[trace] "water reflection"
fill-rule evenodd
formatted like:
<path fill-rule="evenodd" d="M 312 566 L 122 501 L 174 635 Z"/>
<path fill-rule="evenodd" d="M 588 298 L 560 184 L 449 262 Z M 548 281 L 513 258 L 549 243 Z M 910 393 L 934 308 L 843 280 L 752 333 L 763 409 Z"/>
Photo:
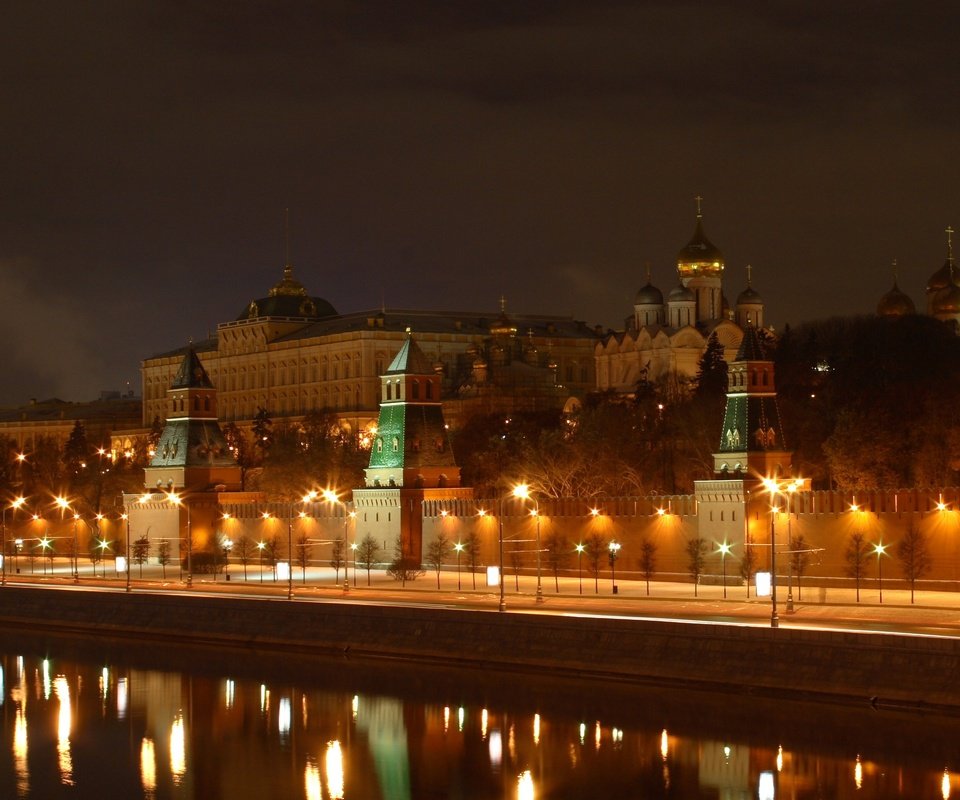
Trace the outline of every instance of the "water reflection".
<path fill-rule="evenodd" d="M 436 797 L 487 798 L 585 797 L 858 798 L 951 797 L 954 719 L 878 713 L 867 709 L 838 709 L 748 701 L 631 689 L 632 695 L 607 700 L 602 690 L 584 684 L 575 710 L 568 706 L 576 691 L 567 685 L 552 698 L 532 682 L 509 690 L 514 677 L 502 677 L 475 690 L 463 689 L 463 675 L 422 680 L 415 673 L 406 690 L 383 687 L 376 666 L 339 662 L 321 668 L 305 663 L 303 675 L 322 674 L 315 680 L 271 673 L 269 660 L 259 661 L 229 677 L 211 667 L 201 672 L 148 669 L 115 659 L 68 660 L 51 648 L 49 657 L 1 653 L 4 726 L 0 731 L 0 798 L 148 798 L 248 800 L 275 797 L 315 800 Z"/>

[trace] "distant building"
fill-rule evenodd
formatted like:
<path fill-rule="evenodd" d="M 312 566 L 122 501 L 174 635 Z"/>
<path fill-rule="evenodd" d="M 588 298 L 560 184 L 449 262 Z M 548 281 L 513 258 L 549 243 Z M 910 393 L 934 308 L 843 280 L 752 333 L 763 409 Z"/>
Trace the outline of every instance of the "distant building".
<path fill-rule="evenodd" d="M 298 419 L 312 410 L 333 409 L 345 427 L 358 432 L 375 422 L 381 398 L 381 375 L 404 344 L 411 329 L 438 379 L 450 422 L 475 411 L 512 411 L 516 409 L 560 408 L 595 388 L 594 349 L 600 332 L 570 317 L 538 315 L 507 315 L 503 300 L 499 314 L 454 311 L 440 312 L 387 309 L 340 314 L 323 298 L 309 296 L 287 265 L 282 278 L 265 297 L 250 302 L 235 320 L 218 324 L 216 335 L 192 346 L 219 393 L 220 420 L 247 424 L 262 407 L 275 419 Z M 146 359 L 142 365 L 143 397 L 143 426 L 166 417 L 166 393 L 187 348 L 181 348 Z"/>
<path fill-rule="evenodd" d="M 960 326 L 960 278 L 954 258 L 952 244 L 953 227 L 947 227 L 946 232 L 946 258 L 944 264 L 932 274 L 926 285 L 926 314 L 954 326 Z M 896 318 L 917 313 L 913 300 L 898 287 L 897 264 L 895 259 L 893 265 L 893 286 L 878 302 L 876 312 L 880 317 Z"/>
<path fill-rule="evenodd" d="M 677 285 L 664 297 L 663 292 L 652 284 L 648 268 L 647 283 L 637 292 L 632 315 L 626 319 L 623 331 L 609 333 L 595 348 L 598 390 L 632 394 L 639 382 L 656 383 L 667 377 L 694 378 L 710 335 L 715 335 L 724 349 L 724 357 L 729 363 L 737 353 L 745 326 L 764 327 L 764 306 L 761 296 L 752 288 L 750 270 L 747 266 L 747 284 L 731 308 L 723 291 L 724 257 L 705 235 L 698 199 L 696 226 L 692 239 L 677 255 Z"/>

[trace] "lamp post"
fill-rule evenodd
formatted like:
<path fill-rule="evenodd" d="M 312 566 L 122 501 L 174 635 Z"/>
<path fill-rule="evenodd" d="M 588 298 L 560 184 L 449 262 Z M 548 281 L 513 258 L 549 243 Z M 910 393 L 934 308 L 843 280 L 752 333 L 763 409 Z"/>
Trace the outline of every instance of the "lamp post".
<path fill-rule="evenodd" d="M 356 517 L 355 511 L 348 512 L 346 502 L 340 499 L 339 495 L 334 490 L 328 489 L 324 489 L 321 493 L 324 499 L 331 504 L 337 504 L 343 506 L 344 518 L 344 543 L 353 551 L 354 557 L 354 586 L 356 586 L 356 543 L 349 543 L 349 520 Z M 343 588 L 344 593 L 348 593 L 350 589 L 348 571 L 348 563 L 345 566 L 345 578 Z"/>
<path fill-rule="evenodd" d="M 263 581 L 263 553 L 266 545 L 266 541 L 260 540 L 256 545 L 259 552 L 259 560 L 260 582 L 262 585 Z"/>
<path fill-rule="evenodd" d="M 514 488 L 513 493 L 515 497 L 534 501 L 534 508 L 530 514 L 536 518 L 536 560 L 537 578 L 536 595 L 535 602 L 541 605 L 544 601 L 541 580 L 541 555 L 540 524 L 539 505 L 538 500 L 531 495 L 529 486 L 525 483 L 521 483 Z"/>
<path fill-rule="evenodd" d="M 458 588 L 459 592 L 461 589 L 461 554 L 465 546 L 459 541 L 454 544 L 454 548 L 456 553 L 457 559 Z"/>
<path fill-rule="evenodd" d="M 292 547 L 292 505 L 287 516 L 287 522 L 288 546 L 287 550 L 288 560 L 288 585 L 287 600 L 293 600 L 293 573 L 292 558 L 293 554 Z"/>
<path fill-rule="evenodd" d="M 582 587 L 582 556 L 586 546 L 581 542 L 576 545 L 575 547 L 578 557 L 578 571 L 579 593 L 581 595 L 583 594 Z"/>
<path fill-rule="evenodd" d="M 186 583 L 187 587 L 192 587 L 192 531 L 191 508 L 190 504 L 183 499 L 180 495 L 171 491 L 168 495 L 168 500 L 178 508 L 185 506 L 187 513 L 187 570 Z M 179 512 L 178 515 L 178 535 L 180 530 L 179 525 Z"/>
<path fill-rule="evenodd" d="M 7 557 L 6 534 L 6 513 L 8 509 L 13 509 L 15 512 L 23 506 L 26 500 L 23 496 L 19 496 L 6 505 L 5 503 L 2 514 L 2 565 L 2 578 L 0 578 L 0 585 L 5 585 L 6 581 L 6 565 Z"/>
<path fill-rule="evenodd" d="M 882 542 L 874 545 L 874 551 L 877 557 L 878 573 L 879 602 L 882 604 L 883 600 L 882 589 L 882 556 L 885 555 L 886 547 Z"/>
<path fill-rule="evenodd" d="M 727 597 L 726 575 L 725 568 L 725 558 L 731 551 L 731 546 L 725 541 L 719 545 L 719 549 L 718 551 L 721 555 L 722 572 L 723 594 L 725 600 Z"/>
<path fill-rule="evenodd" d="M 125 524 L 125 542 L 126 560 L 125 591 L 130 593 L 131 587 L 130 577 L 131 567 L 130 524 L 129 515 L 125 510 L 121 515 L 121 519 Z"/>
<path fill-rule="evenodd" d="M 615 578 L 615 565 L 621 548 L 621 544 L 615 541 L 611 541 L 608 546 L 608 556 L 611 569 L 612 593 L 617 595 L 617 588 Z"/>
<path fill-rule="evenodd" d="M 776 594 L 776 556 L 775 521 L 778 508 L 772 504 L 775 495 L 782 495 L 795 492 L 803 483 L 803 479 L 799 478 L 787 481 L 780 481 L 770 478 L 764 478 L 762 482 L 771 497 L 771 517 L 770 536 L 771 558 L 771 627 L 779 627 L 779 619 Z"/>

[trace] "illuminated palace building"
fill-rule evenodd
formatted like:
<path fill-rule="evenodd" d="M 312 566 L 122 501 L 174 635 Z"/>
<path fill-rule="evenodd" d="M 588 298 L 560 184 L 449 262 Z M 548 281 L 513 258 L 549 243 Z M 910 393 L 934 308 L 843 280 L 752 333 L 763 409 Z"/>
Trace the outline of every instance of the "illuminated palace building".
<path fill-rule="evenodd" d="M 192 345 L 219 393 L 220 420 L 249 422 L 262 407 L 274 418 L 299 418 L 312 410 L 331 409 L 345 427 L 358 432 L 376 420 L 381 396 L 381 376 L 399 351 L 409 330 L 414 333 L 441 385 L 446 416 L 453 421 L 470 411 L 507 412 L 559 407 L 595 388 L 593 348 L 601 332 L 569 317 L 508 314 L 502 298 L 499 313 L 445 312 L 382 309 L 340 314 L 326 300 L 309 295 L 288 264 L 280 281 L 262 298 L 251 301 L 235 319 L 218 325 L 215 336 Z M 146 359 L 142 364 L 144 426 L 165 418 L 165 395 L 182 361 L 186 347 Z"/>

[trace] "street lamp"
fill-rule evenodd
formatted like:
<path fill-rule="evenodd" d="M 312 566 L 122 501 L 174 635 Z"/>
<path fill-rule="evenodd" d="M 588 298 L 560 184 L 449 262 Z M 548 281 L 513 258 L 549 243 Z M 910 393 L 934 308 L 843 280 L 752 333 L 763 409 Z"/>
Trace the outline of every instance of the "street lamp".
<path fill-rule="evenodd" d="M 465 546 L 459 541 L 454 544 L 454 548 L 457 556 L 458 592 L 461 590 L 461 554 Z"/>
<path fill-rule="evenodd" d="M 23 506 L 26 500 L 23 496 L 19 496 L 3 507 L 2 516 L 2 563 L 0 563 L 0 567 L 2 567 L 2 578 L 0 578 L 0 585 L 5 585 L 6 581 L 6 562 L 7 558 L 6 535 L 6 513 L 8 509 L 13 509 L 15 512 Z"/>
<path fill-rule="evenodd" d="M 185 505 L 187 512 L 187 571 L 186 584 L 188 587 L 192 586 L 192 531 L 191 508 L 190 504 L 185 502 L 184 498 L 172 491 L 168 495 L 168 500 L 178 508 Z M 180 532 L 179 523 L 179 510 L 178 513 L 178 537 Z"/>
<path fill-rule="evenodd" d="M 882 557 L 888 547 L 881 542 L 874 545 L 874 551 L 877 557 L 878 571 L 879 602 L 882 604 L 883 600 L 882 589 Z"/>
<path fill-rule="evenodd" d="M 578 557 L 578 570 L 579 592 L 582 596 L 582 556 L 586 546 L 581 542 L 576 545 L 575 547 Z"/>
<path fill-rule="evenodd" d="M 615 580 L 615 565 L 621 548 L 621 544 L 615 541 L 611 541 L 608 546 L 608 556 L 611 569 L 612 591 L 613 594 L 617 594 L 617 588 Z"/>
<path fill-rule="evenodd" d="M 718 545 L 718 551 L 721 556 L 722 572 L 723 594 L 725 600 L 727 597 L 727 587 L 726 583 L 725 560 L 726 556 L 731 552 L 731 546 L 725 541 Z"/>
<path fill-rule="evenodd" d="M 129 515 L 125 510 L 121 515 L 120 519 L 125 523 L 125 528 L 126 572 L 125 591 L 130 593 L 131 587 L 130 578 L 131 568 L 130 527 Z"/>
<path fill-rule="evenodd" d="M 340 499 L 336 492 L 328 488 L 324 490 L 320 493 L 326 501 L 332 504 L 338 504 L 342 506 L 344 511 L 344 541 L 354 553 L 354 584 L 356 587 L 356 543 L 349 543 L 349 519 L 357 517 L 354 511 L 348 512 L 346 502 Z M 348 568 L 349 564 L 345 564 L 345 578 L 343 588 L 344 593 L 349 592 L 350 587 L 349 583 Z M 309 493 L 316 498 L 316 493 Z"/>
<path fill-rule="evenodd" d="M 533 501 L 535 508 L 530 514 L 536 518 L 536 566 L 537 572 L 536 603 L 541 605 L 544 601 L 541 582 L 541 556 L 540 523 L 539 504 L 537 499 L 531 495 L 529 484 L 521 483 L 514 488 L 513 492 L 513 496 L 519 498 Z"/>
<path fill-rule="evenodd" d="M 259 560 L 260 582 L 262 585 L 263 581 L 263 553 L 266 546 L 266 541 L 260 540 L 256 545 L 259 552 Z"/>

